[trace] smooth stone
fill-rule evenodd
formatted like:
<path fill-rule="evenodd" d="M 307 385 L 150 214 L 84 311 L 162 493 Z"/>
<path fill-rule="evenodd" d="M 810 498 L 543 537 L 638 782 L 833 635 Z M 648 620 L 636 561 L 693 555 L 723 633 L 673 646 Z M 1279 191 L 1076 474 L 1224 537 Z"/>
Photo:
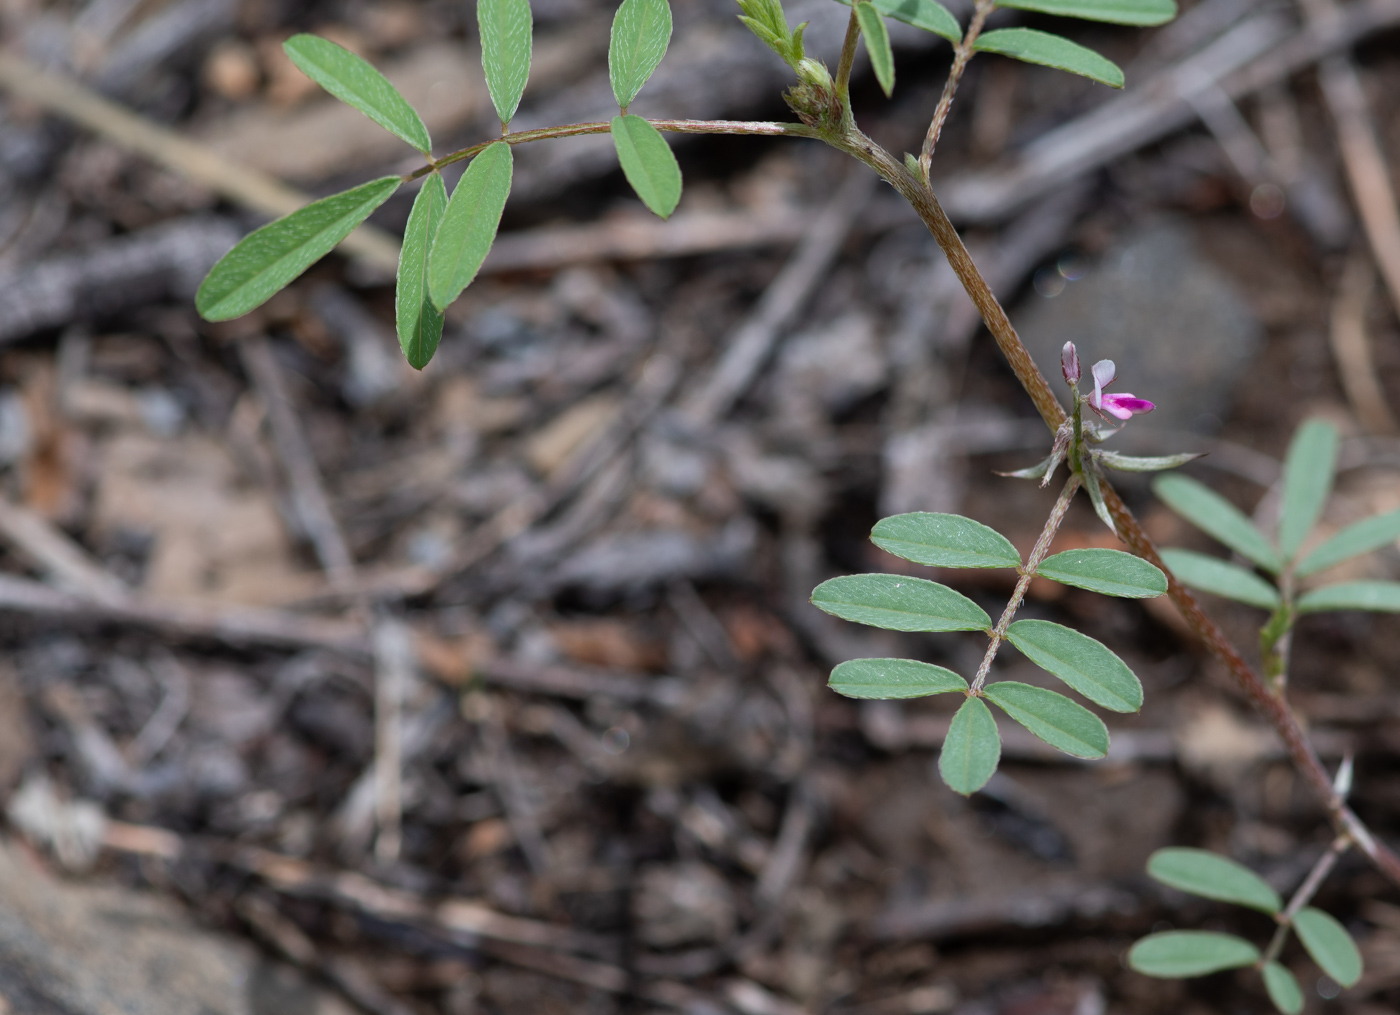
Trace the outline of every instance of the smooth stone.
<path fill-rule="evenodd" d="M 1060 352 L 1066 340 L 1076 342 L 1084 375 L 1079 388 L 1086 395 L 1093 391 L 1088 367 L 1102 358 L 1114 360 L 1118 378 L 1108 391 L 1129 392 L 1156 403 L 1153 413 L 1138 418 L 1108 446 L 1149 447 L 1154 451 L 1171 450 L 1169 431 L 1213 435 L 1228 414 L 1236 386 L 1262 347 L 1263 327 L 1220 269 L 1200 254 L 1188 227 L 1177 220 L 1161 220 L 1124 238 L 1076 281 L 1067 281 L 1053 269 L 1042 269 L 1035 292 L 1018 307 L 1013 319 L 1024 342 L 1063 403 L 1068 401 L 1060 366 Z"/>

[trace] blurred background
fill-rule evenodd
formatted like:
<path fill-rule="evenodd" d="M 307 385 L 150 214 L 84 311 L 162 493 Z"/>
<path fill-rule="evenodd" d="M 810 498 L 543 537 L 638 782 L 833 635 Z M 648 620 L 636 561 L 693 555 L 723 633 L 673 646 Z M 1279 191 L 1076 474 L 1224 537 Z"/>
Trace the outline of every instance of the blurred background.
<path fill-rule="evenodd" d="M 933 768 L 954 701 L 851 702 L 824 688 L 829 667 L 853 656 L 912 655 L 971 674 L 983 650 L 976 635 L 900 636 L 839 622 L 807 605 L 811 587 L 835 573 L 918 568 L 878 552 L 865 537 L 880 515 L 917 509 L 969 513 L 1029 548 L 1056 491 L 994 475 L 1043 458 L 1049 438 L 922 225 L 872 174 L 814 142 L 672 135 L 687 187 L 671 221 L 653 219 L 627 189 L 606 135 L 522 147 L 500 238 L 480 277 L 450 311 L 438 357 L 420 375 L 404 365 L 393 336 L 392 264 L 413 191 L 405 187 L 354 239 L 253 315 L 219 326 L 198 320 L 191 299 L 202 273 L 246 231 L 308 199 L 419 164 L 398 141 L 303 78 L 279 48 L 292 32 L 315 31 L 373 60 L 422 112 L 441 154 L 495 134 L 470 4 L 453 0 L 6 0 L 0 7 L 0 584 L 0 1008 L 18 1013 L 556 1013 L 1089 1015 L 1268 1011 L 1257 977 L 1152 982 L 1119 962 L 1134 937 L 1171 926 L 1229 929 L 1263 941 L 1269 920 L 1163 890 L 1142 875 L 1148 853 L 1170 843 L 1226 851 L 1289 891 L 1329 842 L 1327 821 L 1275 741 L 1163 601 L 1118 601 L 1037 581 L 1024 615 L 1070 622 L 1112 646 L 1144 680 L 1143 713 L 1112 717 L 1113 754 L 1090 765 L 1050 752 L 1007 723 L 1001 773 L 969 801 L 942 788 Z M 1066 339 L 1159 407 L 1115 439 L 1125 451 L 1210 451 L 1187 470 L 1268 522 L 1283 448 L 1299 420 L 1320 414 L 1343 428 L 1342 471 L 1324 528 L 1400 507 L 1400 243 L 1391 170 L 1400 151 L 1400 3 L 1202 0 L 1155 32 L 1064 23 L 1002 11 L 992 21 L 1063 30 L 1124 66 L 1126 92 L 988 55 L 973 61 L 935 159 L 936 190 L 1049 377 Z M 1328 765 L 1356 754 L 1355 808 L 1382 837 L 1400 835 L 1400 626 L 1384 615 L 1330 614 L 1301 623 L 1292 692 Z M 787 69 L 741 27 L 728 0 L 676 0 L 672 48 L 632 110 L 650 116 L 786 119 Z M 609 117 L 608 3 L 535 0 L 534 71 L 515 129 Z M 1380 1015 L 1400 1008 L 1400 893 L 1349 854 L 1318 897 L 1363 942 L 1367 977 L 1344 995 L 1291 945 L 1310 1011 Z M 947 42 L 891 22 L 900 76 L 891 102 L 857 61 L 856 110 L 864 130 L 897 153 L 918 148 L 951 58 Z M 834 65 L 847 8 L 812 0 L 789 5 L 813 52 Z M 1209 548 L 1129 477 L 1121 487 L 1157 541 Z M 935 574 L 999 614 L 1010 573 Z M 1116 543 L 1077 501 L 1055 549 Z M 1215 599 L 1206 606 L 1247 647 L 1263 614 Z M 1394 546 L 1349 565 L 1351 577 L 1400 577 Z M 1008 648 L 999 671 L 1034 684 L 1049 679 Z"/>

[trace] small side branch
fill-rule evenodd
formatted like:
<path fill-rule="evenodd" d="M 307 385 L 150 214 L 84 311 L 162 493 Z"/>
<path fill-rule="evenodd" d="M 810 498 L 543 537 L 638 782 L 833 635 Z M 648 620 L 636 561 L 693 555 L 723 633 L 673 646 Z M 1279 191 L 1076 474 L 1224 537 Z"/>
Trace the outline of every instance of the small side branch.
<path fill-rule="evenodd" d="M 957 89 L 966 67 L 974 52 L 975 44 L 988 16 L 994 8 L 994 0 L 977 0 L 972 18 L 962 39 L 955 48 L 954 61 L 922 147 L 919 163 L 924 184 L 929 186 L 931 160 L 943 126 L 947 118 Z"/>
<path fill-rule="evenodd" d="M 1336 838 L 1325 853 L 1321 856 L 1291 899 L 1284 911 L 1276 917 L 1279 925 L 1269 945 L 1260 961 L 1260 965 L 1273 961 L 1277 958 L 1298 913 L 1313 897 L 1342 854 L 1353 844 L 1350 835 L 1341 835 Z"/>
<path fill-rule="evenodd" d="M 1043 561 L 1056 534 L 1062 523 L 1071 501 L 1081 482 L 1080 473 L 1072 473 L 1061 492 L 1051 511 L 1046 523 L 1026 562 L 1020 570 L 1020 575 L 1012 596 L 991 634 L 991 640 L 970 689 L 973 694 L 979 693 L 984 685 L 992 664 L 1012 620 L 1023 600 L 1030 583 L 1039 565 Z"/>

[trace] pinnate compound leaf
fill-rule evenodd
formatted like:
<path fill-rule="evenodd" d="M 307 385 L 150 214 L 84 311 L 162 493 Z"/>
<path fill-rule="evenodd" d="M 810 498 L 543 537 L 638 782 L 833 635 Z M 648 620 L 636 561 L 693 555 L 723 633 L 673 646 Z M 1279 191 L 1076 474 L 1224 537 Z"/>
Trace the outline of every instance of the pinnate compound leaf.
<path fill-rule="evenodd" d="M 481 43 L 483 67 L 493 104 L 502 123 L 509 123 L 516 113 L 528 80 L 531 62 L 533 21 L 529 0 L 477 0 L 477 17 Z"/>
<path fill-rule="evenodd" d="M 1143 689 L 1138 679 L 1118 656 L 1100 642 L 1068 627 L 1044 620 L 1022 620 L 1012 623 L 1007 631 L 1007 640 L 1035 664 L 1058 678 L 1085 697 L 1102 707 L 1118 712 L 1134 712 L 1140 709 L 1143 701 Z"/>
<path fill-rule="evenodd" d="M 967 682 L 958 674 L 943 667 L 913 660 L 894 658 L 866 658 L 846 661 L 835 667 L 830 676 L 828 683 L 833 690 L 847 697 L 865 699 L 899 699 L 920 697 L 942 693 L 968 690 Z"/>
<path fill-rule="evenodd" d="M 1116 65 L 1092 50 L 1059 36 L 1033 29 L 1009 28 L 988 32 L 978 37 L 974 46 L 977 51 L 995 53 L 1025 62 L 1042 65 L 1081 75 L 1115 88 L 1123 88 L 1124 74 Z"/>
<path fill-rule="evenodd" d="M 340 100 L 352 106 L 424 154 L 431 151 L 431 140 L 427 129 L 418 114 L 389 81 L 363 58 L 324 38 L 304 33 L 293 36 L 283 44 L 284 50 L 296 66 L 311 79 Z"/>
<path fill-rule="evenodd" d="M 398 268 L 395 294 L 397 331 L 402 351 L 410 365 L 421 371 L 430 360 L 438 347 L 443 327 L 443 314 L 434 307 L 428 295 L 428 258 L 430 247 L 447 203 L 447 193 L 440 174 L 432 173 L 427 177 L 414 202 L 405 230 Z"/>
<path fill-rule="evenodd" d="M 1293 557 L 1319 518 L 1332 485 L 1339 442 L 1338 431 L 1330 423 L 1314 419 L 1303 423 L 1295 433 L 1285 459 L 1283 473 L 1283 493 L 1278 538 L 1279 548 L 1285 560 Z"/>
<path fill-rule="evenodd" d="M 440 310 L 445 310 L 473 280 L 494 241 L 511 185 L 513 162 L 511 146 L 503 142 L 494 142 L 474 157 L 452 193 L 432 244 L 429 259 L 429 291 L 432 302 Z"/>
<path fill-rule="evenodd" d="M 1293 927 L 1307 952 L 1325 973 L 1344 987 L 1354 986 L 1361 976 L 1363 969 L 1362 958 L 1355 943 L 1343 925 L 1330 915 L 1314 907 L 1304 907 L 1293 918 Z"/>
<path fill-rule="evenodd" d="M 1254 965 L 1261 955 L 1254 945 L 1234 935 L 1215 932 L 1189 930 L 1160 932 L 1140 939 L 1129 952 L 1128 963 L 1131 968 L 1145 975 L 1162 978 L 1184 978 L 1202 976 L 1224 970 Z"/>
<path fill-rule="evenodd" d="M 1119 471 L 1132 472 L 1154 472 L 1177 468 L 1194 460 L 1203 457 L 1205 453 L 1184 453 L 1166 456 L 1153 456 L 1145 457 L 1131 456 L 1109 451 L 1093 450 L 1093 456 L 1095 461 L 1102 465 Z"/>
<path fill-rule="evenodd" d="M 928 580 L 888 574 L 861 574 L 832 578 L 818 586 L 812 594 L 811 602 L 824 611 L 844 619 L 876 627 L 909 632 L 941 632 L 991 629 L 991 621 L 985 611 L 967 597 L 948 587 Z"/>
<path fill-rule="evenodd" d="M 1296 979 L 1290 971 L 1278 963 L 1270 961 L 1264 964 L 1261 972 L 1270 999 L 1276 1008 L 1285 1015 L 1299 1015 L 1303 1008 L 1303 996 Z"/>
<path fill-rule="evenodd" d="M 1241 511 L 1228 501 L 1203 484 L 1186 476 L 1170 475 L 1159 477 L 1152 482 L 1153 493 L 1182 517 L 1219 541 L 1266 570 L 1278 574 L 1282 565 L 1278 555 L 1266 538 Z"/>
<path fill-rule="evenodd" d="M 1305 576 L 1328 568 L 1351 558 L 1374 550 L 1400 539 L 1400 509 L 1368 518 L 1347 527 L 1334 535 L 1307 555 L 1295 568 L 1295 575 Z"/>
<path fill-rule="evenodd" d="M 1105 757 L 1109 746 L 1109 734 L 1103 722 L 1089 710 L 1054 691 L 1015 681 L 1001 681 L 986 685 L 983 693 L 1015 720 L 1040 739 L 1058 750 L 1076 757 L 1092 759 Z"/>
<path fill-rule="evenodd" d="M 882 549 L 901 558 L 925 565 L 961 568 L 1018 567 L 1022 560 L 1010 541 L 990 527 L 961 515 L 930 512 L 911 512 L 881 519 L 872 529 L 871 540 Z"/>
<path fill-rule="evenodd" d="M 1001 745 L 994 718 L 984 702 L 979 697 L 968 697 L 954 715 L 939 755 L 938 767 L 941 778 L 954 791 L 966 796 L 983 787 L 995 772 L 999 761 Z"/>
<path fill-rule="evenodd" d="M 892 96 L 895 79 L 895 64 L 887 29 L 879 10 L 867 0 L 859 0 L 855 6 L 855 11 L 876 78 L 887 98 Z"/>
<path fill-rule="evenodd" d="M 1252 572 L 1223 560 L 1185 549 L 1168 548 L 1160 551 L 1163 561 L 1180 582 L 1191 588 L 1270 610 L 1276 608 L 1280 602 L 1279 594 L 1271 584 Z"/>
<path fill-rule="evenodd" d="M 682 191 L 682 176 L 677 160 L 660 132 L 645 119 L 631 114 L 615 117 L 611 122 L 611 131 L 617 153 L 626 178 L 645 205 L 654 213 L 665 220 L 677 207 Z"/>
<path fill-rule="evenodd" d="M 672 16 L 667 0 L 623 0 L 616 13 L 612 25 L 608 59 L 611 84 L 618 105 L 625 111 L 659 64 L 667 49 L 672 30 Z"/>
<path fill-rule="evenodd" d="M 1093 21 L 1136 26 L 1157 26 L 1172 20 L 1177 15 L 1177 6 L 1174 0 L 997 0 L 997 6 Z"/>
<path fill-rule="evenodd" d="M 1400 612 L 1400 582 L 1386 581 L 1358 581 L 1325 586 L 1305 593 L 1298 600 L 1298 610 L 1303 613 L 1328 611 L 1357 610 L 1380 612 Z"/>
<path fill-rule="evenodd" d="M 400 176 L 387 176 L 314 202 L 249 234 L 217 262 L 198 288 L 195 307 L 205 320 L 221 321 L 239 317 L 265 302 L 338 244 L 398 189 L 402 182 Z"/>
<path fill-rule="evenodd" d="M 1111 596 L 1126 598 L 1153 598 L 1167 592 L 1167 579 L 1162 571 L 1149 562 L 1126 552 L 1104 548 L 1088 548 L 1063 552 L 1046 558 L 1036 570 L 1036 574 L 1061 583 Z"/>
<path fill-rule="evenodd" d="M 1236 904 L 1273 914 L 1281 911 L 1282 903 L 1276 891 L 1252 871 L 1231 859 L 1206 850 L 1181 847 L 1170 847 L 1155 851 L 1148 860 L 1147 872 L 1152 878 L 1165 885 L 1193 895 Z"/>

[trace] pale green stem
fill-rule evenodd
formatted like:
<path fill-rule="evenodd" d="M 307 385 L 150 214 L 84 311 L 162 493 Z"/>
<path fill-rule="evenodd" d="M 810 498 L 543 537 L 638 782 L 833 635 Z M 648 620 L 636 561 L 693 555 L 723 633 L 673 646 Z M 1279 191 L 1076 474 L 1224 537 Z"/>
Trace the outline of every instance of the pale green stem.
<path fill-rule="evenodd" d="M 1350 835 L 1341 835 L 1335 839 L 1329 848 L 1316 863 L 1302 884 L 1293 895 L 1284 911 L 1275 917 L 1279 925 L 1268 947 L 1260 960 L 1260 966 L 1277 959 L 1297 914 L 1313 897 L 1339 858 L 1353 844 Z"/>
<path fill-rule="evenodd" d="M 1081 481 L 1079 473 L 1072 473 L 1054 505 L 1043 529 L 1025 564 L 1019 568 L 1020 575 L 1012 595 L 997 624 L 991 632 L 989 645 L 968 693 L 975 695 L 980 694 L 1005 634 L 1023 599 L 1038 566 L 1044 559 L 1069 507 L 1071 500 Z"/>

